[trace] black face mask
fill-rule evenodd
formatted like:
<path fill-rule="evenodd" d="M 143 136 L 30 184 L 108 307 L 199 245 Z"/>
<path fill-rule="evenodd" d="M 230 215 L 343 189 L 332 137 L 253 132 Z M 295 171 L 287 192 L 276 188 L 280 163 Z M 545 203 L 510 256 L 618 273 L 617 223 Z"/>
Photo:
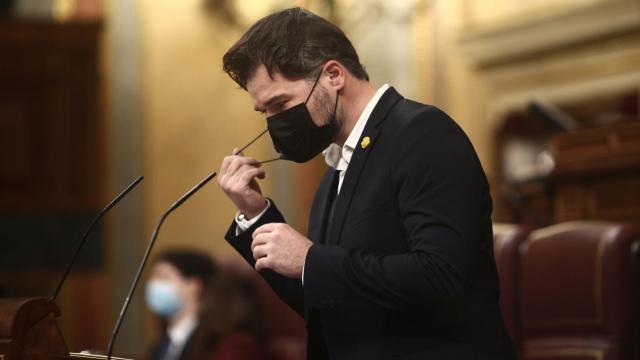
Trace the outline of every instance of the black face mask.
<path fill-rule="evenodd" d="M 306 105 L 310 98 L 319 80 L 322 70 L 316 80 L 305 102 L 271 116 L 267 118 L 267 125 L 275 150 L 281 154 L 281 158 L 301 163 L 307 162 L 321 152 L 331 144 L 337 132 L 336 121 L 335 117 L 337 108 L 338 98 L 337 94 L 332 116 L 329 120 L 328 124 L 320 127 L 316 126 L 313 121 Z"/>

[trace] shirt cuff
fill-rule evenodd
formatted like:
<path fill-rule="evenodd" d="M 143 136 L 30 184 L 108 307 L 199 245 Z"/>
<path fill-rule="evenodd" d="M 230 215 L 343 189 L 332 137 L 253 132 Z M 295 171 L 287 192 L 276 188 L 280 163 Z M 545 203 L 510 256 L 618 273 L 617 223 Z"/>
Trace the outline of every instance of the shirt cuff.
<path fill-rule="evenodd" d="M 236 227 L 236 236 L 241 234 L 248 229 L 260 219 L 269 208 L 271 205 L 270 199 L 265 199 L 267 200 L 267 204 L 264 210 L 256 216 L 251 219 L 247 220 L 242 213 L 238 212 L 235 217 Z"/>
<path fill-rule="evenodd" d="M 301 274 L 301 284 L 304 288 L 304 279 L 306 264 L 306 260 L 309 255 L 309 252 L 314 245 L 315 247 L 315 244 L 313 244 L 308 250 L 304 260 L 302 269 Z"/>

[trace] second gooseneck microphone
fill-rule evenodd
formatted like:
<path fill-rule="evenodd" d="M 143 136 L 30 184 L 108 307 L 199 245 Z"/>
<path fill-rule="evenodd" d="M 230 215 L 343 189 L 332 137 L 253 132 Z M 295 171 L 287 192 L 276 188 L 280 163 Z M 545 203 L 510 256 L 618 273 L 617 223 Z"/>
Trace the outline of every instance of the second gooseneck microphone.
<path fill-rule="evenodd" d="M 101 218 L 143 180 L 144 176 L 140 176 L 129 185 L 120 193 L 106 206 L 97 214 L 86 229 L 79 243 L 76 248 L 74 253 L 63 275 L 58 283 L 54 292 L 50 298 L 50 300 L 54 303 L 64 283 L 75 263 L 81 250 L 82 250 L 87 240 L 89 235 L 94 227 Z"/>
<path fill-rule="evenodd" d="M 139 266 L 136 274 L 134 278 L 127 296 L 124 302 L 114 328 L 107 347 L 107 359 L 111 359 L 114 344 L 125 314 L 129 306 L 131 300 L 147 262 L 159 232 L 160 228 L 167 217 L 171 213 L 216 176 L 216 172 L 212 172 L 202 180 L 195 186 L 176 201 L 163 213 L 148 243 L 142 260 Z"/>

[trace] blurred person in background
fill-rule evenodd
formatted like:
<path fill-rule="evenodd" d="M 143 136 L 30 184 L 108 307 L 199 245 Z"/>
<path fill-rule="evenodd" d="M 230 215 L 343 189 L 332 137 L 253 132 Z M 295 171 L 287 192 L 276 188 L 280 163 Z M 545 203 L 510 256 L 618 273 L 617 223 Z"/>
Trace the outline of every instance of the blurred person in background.
<path fill-rule="evenodd" d="M 156 260 L 151 272 L 150 278 L 146 285 L 145 298 L 149 309 L 162 320 L 163 336 L 155 343 L 149 358 L 153 360 L 179 360 L 191 358 L 193 335 L 199 324 L 199 313 L 203 297 L 206 292 L 206 288 L 218 270 L 209 256 L 203 253 L 192 250 L 178 249 L 174 249 L 163 252 Z"/>
<path fill-rule="evenodd" d="M 146 302 L 151 311 L 162 320 L 163 335 L 154 345 L 149 358 L 153 360 L 193 360 L 197 359 L 226 360 L 268 360 L 261 338 L 261 316 L 255 288 L 248 280 L 219 270 L 209 255 L 194 250 L 180 249 L 171 249 L 161 254 L 156 260 L 149 280 L 146 286 Z"/>

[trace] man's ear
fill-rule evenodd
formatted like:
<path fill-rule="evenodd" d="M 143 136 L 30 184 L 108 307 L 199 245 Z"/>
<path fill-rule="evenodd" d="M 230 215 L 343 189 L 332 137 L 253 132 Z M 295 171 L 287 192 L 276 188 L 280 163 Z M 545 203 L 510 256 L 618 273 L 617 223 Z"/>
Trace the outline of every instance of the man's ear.
<path fill-rule="evenodd" d="M 345 67 L 339 62 L 335 60 L 329 60 L 325 65 L 323 70 L 327 76 L 326 77 L 325 85 L 333 88 L 338 91 L 344 87 L 347 73 Z"/>

